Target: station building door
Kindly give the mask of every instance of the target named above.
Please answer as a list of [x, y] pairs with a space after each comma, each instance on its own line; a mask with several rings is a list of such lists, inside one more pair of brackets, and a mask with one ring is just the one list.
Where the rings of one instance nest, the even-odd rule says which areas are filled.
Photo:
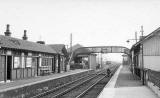
[[39, 74], [38, 75], [39, 63], [39, 58], [38, 57], [34, 57], [33, 59], [32, 57], [32, 63], [34, 67], [34, 76], [38, 76]]
[[7, 56], [7, 58], [6, 62], [7, 60], [6, 65], [7, 63], [6, 67], [7, 66], [6, 70], [6, 74], [7, 80], [11, 80], [11, 75], [12, 63], [12, 56]]

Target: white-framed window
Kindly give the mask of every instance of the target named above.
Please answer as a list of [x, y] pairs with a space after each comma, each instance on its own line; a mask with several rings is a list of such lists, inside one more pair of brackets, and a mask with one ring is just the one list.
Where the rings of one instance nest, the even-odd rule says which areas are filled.
[[26, 60], [26, 67], [32, 67], [32, 58], [31, 57], [27, 57]]
[[18, 57], [14, 57], [14, 68], [20, 68], [20, 57], [16, 56]]
[[42, 66], [51, 66], [52, 62], [52, 59], [50, 58], [42, 58]]

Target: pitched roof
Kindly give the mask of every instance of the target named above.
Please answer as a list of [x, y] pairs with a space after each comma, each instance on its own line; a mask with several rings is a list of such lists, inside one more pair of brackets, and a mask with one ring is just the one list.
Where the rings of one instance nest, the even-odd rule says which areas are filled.
[[[73, 51], [84, 46], [81, 46], [83, 45], [77, 44], [73, 46], [72, 45], [72, 51]], [[68, 48], [67, 50], [69, 53], [71, 48]]]
[[[84, 54], [89, 53], [92, 52], [88, 49], [86, 48], [82, 48], [85, 47], [79, 44], [75, 44], [77, 45], [72, 46], [72, 51], [76, 51], [74, 50], [79, 49], [78, 52], [81, 53], [86, 53]], [[70, 52], [70, 48], [69, 47], [68, 52]]]
[[[64, 50], [65, 46], [64, 44], [51, 44], [47, 45], [49, 46], [55, 50], [56, 50], [56, 52], [60, 54], [64, 54]], [[67, 52], [67, 51], [66, 50], [66, 52]]]
[[151, 33], [146, 36], [141, 40], [134, 44], [131, 49], [134, 49], [132, 48], [142, 43], [148, 39], [152, 37], [158, 33], [160, 33], [160, 27], [158, 28]]
[[34, 51], [38, 52], [51, 53], [56, 53], [56, 51], [50, 47], [46, 45], [33, 42], [24, 40], [11, 37], [2, 35], [0, 35], [0, 46], [5, 48], [18, 49], [23, 50]]

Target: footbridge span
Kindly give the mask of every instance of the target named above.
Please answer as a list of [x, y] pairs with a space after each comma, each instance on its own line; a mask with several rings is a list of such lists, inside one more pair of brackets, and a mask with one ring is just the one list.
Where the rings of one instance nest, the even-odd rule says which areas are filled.
[[131, 56], [130, 51], [131, 50], [126, 47], [120, 46], [92, 46], [90, 47], [81, 47], [76, 49], [72, 52], [70, 58], [69, 63], [69, 65], [71, 61], [74, 60], [75, 60], [75, 58], [83, 56], [87, 56], [91, 55], [95, 53], [123, 53], [129, 56], [130, 58]]
[[84, 54], [99, 53], [124, 53], [128, 55], [130, 55], [130, 49], [126, 48], [128, 47], [118, 46], [94, 46], [90, 47], [81, 47], [77, 49], [74, 51], [73, 50], [73, 55], [72, 53], [73, 57], [75, 57], [79, 55]]

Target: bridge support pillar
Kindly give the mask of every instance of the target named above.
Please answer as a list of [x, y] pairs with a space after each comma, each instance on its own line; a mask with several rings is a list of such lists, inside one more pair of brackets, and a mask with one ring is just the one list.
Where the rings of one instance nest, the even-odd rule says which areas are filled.
[[97, 64], [96, 61], [96, 54], [90, 54], [88, 57], [89, 69], [96, 69]]

